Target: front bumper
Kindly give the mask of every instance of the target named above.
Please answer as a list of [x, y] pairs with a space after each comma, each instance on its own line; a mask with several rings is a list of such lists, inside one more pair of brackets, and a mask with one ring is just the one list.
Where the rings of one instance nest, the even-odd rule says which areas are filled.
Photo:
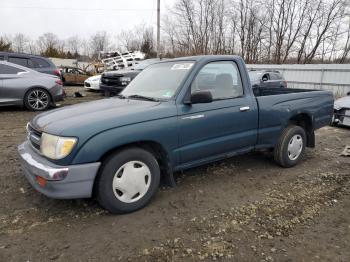
[[98, 90], [100, 90], [100, 85], [99, 81], [85, 81], [84, 83], [84, 87], [87, 89]]
[[124, 88], [125, 90], [126, 85], [124, 86], [113, 86], [105, 85], [101, 83], [100, 85], [100, 89], [103, 91], [106, 91], [112, 93], [120, 93]]
[[[95, 178], [100, 164], [99, 162], [79, 165], [59, 166], [52, 163], [34, 151], [28, 141], [27, 141], [17, 147], [19, 152], [22, 169], [25, 176], [32, 186], [41, 193], [51, 198], [60, 199], [66, 199], [87, 198], [91, 197]], [[45, 178], [46, 182], [45, 186], [40, 186], [37, 181], [37, 177]]]

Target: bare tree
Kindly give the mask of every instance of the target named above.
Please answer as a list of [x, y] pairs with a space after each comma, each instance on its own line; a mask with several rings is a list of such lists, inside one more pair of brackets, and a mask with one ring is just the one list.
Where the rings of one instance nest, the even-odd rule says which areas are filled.
[[339, 58], [339, 62], [342, 63], [346, 62], [346, 59], [349, 58], [350, 52], [350, 15], [348, 18], [348, 24], [346, 28], [346, 36], [344, 45], [342, 49], [341, 54]]
[[342, 18], [344, 13], [345, 1], [343, 0], [332, 0], [331, 4], [328, 5], [320, 1], [321, 3], [321, 7], [317, 22], [314, 29], [315, 33], [310, 39], [309, 43], [310, 47], [310, 51], [305, 55], [304, 63], [310, 63], [313, 59], [317, 53], [318, 48], [325, 39], [326, 34], [329, 30], [334, 24], [337, 20]]
[[90, 45], [92, 52], [92, 54], [96, 56], [101, 51], [106, 51], [109, 49], [110, 43], [110, 36], [104, 31], [100, 31], [91, 36], [90, 41]]
[[[284, 63], [295, 62], [299, 63], [326, 62], [338, 61], [342, 63], [348, 61], [350, 54], [350, 0], [176, 0], [171, 10], [165, 16], [162, 22], [162, 51], [170, 56], [196, 55], [203, 54], [240, 54], [249, 63]], [[142, 23], [130, 30], [125, 30], [119, 33], [115, 42], [105, 31], [96, 32], [88, 39], [81, 39], [77, 36], [73, 36], [63, 41], [51, 33], [42, 34], [35, 42], [22, 34], [18, 34], [13, 38], [9, 39], [0, 36], [0, 48], [20, 52], [62, 57], [77, 57], [79, 53], [96, 58], [99, 52], [114, 49], [121, 51], [143, 50], [151, 58], [154, 54], [154, 37], [153, 28]]]
[[75, 56], [76, 56], [80, 53], [82, 41], [80, 39], [76, 34], [75, 36], [69, 37], [66, 41], [66, 50]]
[[23, 34], [21, 33], [19, 33], [15, 35], [12, 40], [13, 46], [13, 50], [16, 52], [24, 53], [25, 52], [28, 50], [29, 39]]
[[53, 50], [57, 50], [59, 43], [59, 39], [56, 34], [50, 33], [46, 33], [44, 34], [38, 38], [37, 43], [39, 51], [42, 54], [49, 53]]

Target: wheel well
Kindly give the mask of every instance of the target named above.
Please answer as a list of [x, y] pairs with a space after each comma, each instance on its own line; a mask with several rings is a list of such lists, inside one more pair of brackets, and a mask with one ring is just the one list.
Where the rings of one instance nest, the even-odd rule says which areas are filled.
[[37, 89], [41, 89], [46, 91], [49, 95], [51, 102], [53, 101], [53, 98], [50, 92], [45, 87], [39, 86], [32, 86], [34, 87], [30, 87], [25, 93], [23, 98], [23, 102], [25, 105], [25, 101], [24, 100], [26, 96], [28, 93], [29, 92], [32, 90]]
[[289, 121], [288, 124], [293, 124], [304, 128], [305, 131], [307, 136], [307, 147], [314, 147], [315, 145], [315, 139], [313, 125], [311, 117], [308, 114], [302, 113], [292, 117]]
[[[174, 186], [173, 174], [170, 162], [167, 151], [163, 147], [162, 145], [156, 142], [152, 141], [139, 141], [120, 146], [115, 148], [108, 151], [101, 157], [99, 161], [103, 164], [104, 161], [112, 154], [123, 150], [132, 147], [138, 147], [148, 151], [153, 154], [157, 161], [159, 165], [161, 173], [161, 180], [162, 184], [166, 184], [170, 186]], [[96, 192], [95, 186], [94, 184], [93, 195], [94, 196]], [[99, 171], [95, 180], [96, 182], [100, 173]]]

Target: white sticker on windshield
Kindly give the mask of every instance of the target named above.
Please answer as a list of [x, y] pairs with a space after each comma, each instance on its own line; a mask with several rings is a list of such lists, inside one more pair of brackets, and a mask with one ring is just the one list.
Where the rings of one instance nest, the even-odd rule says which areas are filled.
[[181, 64], [174, 64], [171, 68], [171, 70], [188, 70], [192, 67], [193, 63], [183, 63]]

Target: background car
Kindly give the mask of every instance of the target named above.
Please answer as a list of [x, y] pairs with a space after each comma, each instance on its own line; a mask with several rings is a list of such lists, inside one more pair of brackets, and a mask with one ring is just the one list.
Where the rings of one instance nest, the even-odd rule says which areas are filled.
[[287, 83], [282, 75], [279, 71], [256, 70], [250, 70], [248, 72], [253, 90], [260, 87], [263, 88], [287, 88]]
[[62, 77], [61, 76], [60, 72], [55, 65], [50, 59], [40, 56], [25, 54], [20, 53], [0, 52], [0, 61], [2, 60], [32, 69], [41, 73], [44, 73], [54, 75], [58, 77]]
[[62, 82], [58, 77], [37, 72], [28, 68], [11, 63], [0, 61], [0, 105], [12, 105], [25, 106], [27, 109], [35, 111], [40, 111], [48, 109], [50, 105], [54, 104], [55, 102], [63, 100], [64, 92], [62, 85]]
[[100, 87], [101, 90], [104, 91], [105, 95], [112, 95], [120, 93], [138, 74], [148, 66], [158, 62], [162, 59], [158, 58], [152, 58], [154, 59], [149, 59], [145, 60], [134, 66], [128, 69], [119, 70], [106, 72], [102, 74], [101, 78]]
[[350, 92], [346, 94], [348, 95], [347, 96], [337, 99], [334, 103], [334, 111], [333, 124], [336, 125], [341, 125], [350, 127]]
[[68, 67], [60, 67], [61, 74], [62, 76], [62, 80], [64, 85], [84, 85], [84, 81], [91, 76], [91, 75], [84, 71], [78, 68], [74, 67], [70, 67], [66, 66]]
[[100, 90], [100, 85], [101, 75], [95, 75], [90, 77], [84, 81], [84, 86], [86, 89], [93, 90]]

